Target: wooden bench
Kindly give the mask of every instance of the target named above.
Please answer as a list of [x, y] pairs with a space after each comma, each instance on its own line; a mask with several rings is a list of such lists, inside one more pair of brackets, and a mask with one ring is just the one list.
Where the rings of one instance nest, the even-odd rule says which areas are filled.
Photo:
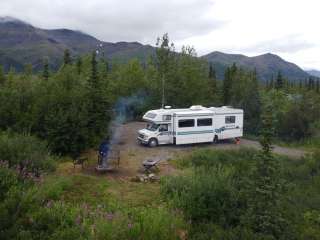
[[73, 163], [75, 169], [76, 165], [81, 165], [81, 166], [83, 170], [84, 164], [87, 160], [88, 162], [88, 158], [86, 157], [80, 157], [75, 159], [74, 158]]

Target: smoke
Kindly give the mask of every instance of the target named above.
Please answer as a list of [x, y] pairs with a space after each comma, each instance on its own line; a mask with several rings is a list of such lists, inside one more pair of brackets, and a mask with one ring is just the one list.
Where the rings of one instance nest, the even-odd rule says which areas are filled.
[[141, 114], [145, 107], [146, 106], [147, 98], [145, 93], [140, 92], [136, 94], [128, 97], [121, 97], [116, 103], [114, 107], [114, 116], [109, 128], [110, 144], [112, 145], [116, 144], [120, 144], [121, 137], [123, 133], [123, 126], [126, 122], [131, 121], [135, 119]]
[[106, 156], [101, 158], [96, 169], [99, 170], [105, 170], [109, 167], [107, 162], [113, 157], [109, 155], [119, 154], [118, 144], [120, 146], [123, 132], [123, 126], [126, 122], [134, 120], [141, 112], [145, 106], [146, 100], [146, 95], [142, 93], [138, 93], [129, 97], [121, 97], [116, 103], [113, 110], [113, 119], [109, 126], [109, 135], [108, 133], [109, 138], [108, 145], [109, 145], [108, 152]]

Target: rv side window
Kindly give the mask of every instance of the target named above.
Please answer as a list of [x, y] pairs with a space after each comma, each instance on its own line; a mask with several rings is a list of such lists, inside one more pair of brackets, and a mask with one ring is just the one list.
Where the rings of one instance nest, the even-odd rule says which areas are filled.
[[225, 119], [225, 123], [228, 124], [235, 123], [235, 118], [237, 117], [233, 116], [226, 116]]
[[146, 117], [149, 118], [153, 119], [157, 116], [155, 115], [157, 114], [150, 112], [146, 114]]
[[197, 119], [197, 126], [212, 126], [212, 118], [204, 118], [202, 119]]
[[178, 124], [179, 128], [194, 127], [195, 123], [195, 120], [193, 119], [181, 119], [183, 120], [179, 120]]
[[170, 121], [171, 119], [171, 115], [163, 115], [163, 121]]

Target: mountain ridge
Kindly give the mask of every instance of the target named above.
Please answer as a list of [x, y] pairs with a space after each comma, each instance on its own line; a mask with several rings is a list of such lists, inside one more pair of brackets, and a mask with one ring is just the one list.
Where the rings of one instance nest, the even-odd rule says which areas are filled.
[[105, 53], [105, 57], [116, 59], [123, 61], [132, 57], [136, 57], [144, 60], [148, 55], [153, 53], [154, 49], [149, 45], [145, 45], [135, 42], [120, 42], [114, 43], [102, 41], [90, 35], [78, 30], [72, 30], [64, 28], [51, 30], [38, 28], [15, 18], [7, 17], [0, 17], [0, 64], [4, 65], [7, 71], [12, 65], [20, 72], [23, 68], [23, 64], [30, 63], [34, 66], [35, 70], [39, 70], [42, 65], [43, 57], [49, 57], [50, 67], [56, 70], [61, 63], [65, 49], [70, 49], [72, 56], [77, 56], [87, 54], [93, 51], [97, 51]]
[[[146, 61], [149, 56], [154, 54], [156, 48], [150, 45], [144, 45], [138, 42], [129, 42], [121, 41], [113, 43], [100, 40], [88, 34], [78, 30], [71, 30], [66, 28], [50, 29], [37, 28], [30, 24], [15, 18], [8, 17], [0, 17], [0, 63], [8, 70], [12, 65], [19, 71], [23, 70], [23, 64], [30, 63], [33, 65], [35, 70], [41, 70], [43, 59], [48, 56], [51, 68], [56, 69], [60, 66], [65, 49], [70, 49], [72, 56], [77, 56], [87, 54], [93, 51], [102, 52], [102, 56], [108, 59], [116, 59], [117, 61], [124, 62], [132, 58], [137, 58], [142, 61]], [[271, 53], [267, 53], [256, 56], [249, 57], [242, 54], [229, 54], [218, 51], [215, 51], [199, 57], [215, 65], [218, 78], [222, 80], [225, 69], [234, 63], [243, 68], [252, 70], [256, 69], [260, 79], [266, 81], [281, 71], [283, 75], [291, 80], [306, 79], [310, 75], [294, 63], [286, 61], [277, 55]]]
[[306, 72], [312, 76], [319, 78], [320, 78], [320, 71], [315, 69], [311, 69], [313, 70], [306, 70]]
[[234, 63], [239, 66], [246, 69], [252, 70], [256, 70], [260, 79], [266, 81], [277, 75], [279, 71], [286, 77], [291, 80], [297, 81], [298, 80], [308, 78], [309, 74], [307, 73], [295, 64], [287, 61], [283, 59], [279, 56], [271, 53], [267, 53], [255, 56], [249, 57], [245, 55], [241, 54], [229, 54], [215, 51], [208, 54], [201, 56], [206, 60], [216, 66], [217, 66], [217, 76], [222, 79], [224, 71], [227, 66], [230, 66]]

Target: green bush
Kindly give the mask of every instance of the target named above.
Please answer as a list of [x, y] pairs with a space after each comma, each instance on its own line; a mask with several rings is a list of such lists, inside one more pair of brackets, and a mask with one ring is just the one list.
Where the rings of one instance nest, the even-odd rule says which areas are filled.
[[234, 176], [234, 169], [231, 167], [225, 167], [218, 165], [207, 169], [202, 167], [195, 170], [194, 173], [189, 176], [172, 177], [164, 179], [162, 183], [162, 191], [167, 197], [172, 198], [175, 206], [184, 210], [187, 217], [196, 222], [208, 221], [225, 227], [234, 225], [239, 222], [239, 206], [242, 205], [240, 192], [237, 188]]
[[[266, 235], [261, 234], [247, 221], [248, 210], [255, 198], [252, 187], [258, 178], [255, 174], [260, 159], [257, 150], [242, 149], [233, 151], [211, 150], [198, 150], [189, 156], [176, 160], [177, 166], [190, 168], [185, 175], [166, 177], [161, 180], [161, 192], [171, 203], [173, 207], [182, 210], [186, 219], [192, 222], [190, 233], [191, 239], [265, 239]], [[320, 194], [319, 190], [320, 184], [318, 155], [316, 154], [298, 161], [275, 155], [273, 160], [280, 163], [277, 169], [282, 184], [288, 182], [283, 187], [290, 190], [283, 195], [277, 196], [277, 203], [281, 212], [282, 219], [284, 224], [280, 226], [280, 231], [277, 236], [283, 239], [295, 239], [303, 233], [299, 225], [302, 221], [302, 214], [312, 209], [320, 209], [319, 200]]]
[[8, 191], [13, 187], [17, 185], [18, 185], [18, 178], [15, 172], [5, 166], [5, 163], [0, 163], [0, 202], [3, 201]]
[[126, 214], [120, 212], [112, 214], [108, 214], [105, 219], [100, 219], [96, 225], [96, 239], [114, 239], [116, 240], [135, 239], [154, 240], [152, 239], [167, 240], [179, 239], [179, 231], [183, 231], [184, 227], [182, 219], [178, 215], [174, 215], [166, 209], [161, 207], [153, 208], [145, 207], [147, 208], [138, 208], [133, 210], [129, 210]]
[[45, 143], [34, 137], [29, 135], [14, 134], [8, 133], [2, 133], [0, 136], [0, 154], [1, 160], [7, 162], [10, 168], [16, 168], [20, 174], [26, 174], [31, 173], [37, 176], [39, 176], [41, 172], [45, 171], [49, 171], [54, 169], [54, 164], [53, 157], [49, 153], [48, 149]]

